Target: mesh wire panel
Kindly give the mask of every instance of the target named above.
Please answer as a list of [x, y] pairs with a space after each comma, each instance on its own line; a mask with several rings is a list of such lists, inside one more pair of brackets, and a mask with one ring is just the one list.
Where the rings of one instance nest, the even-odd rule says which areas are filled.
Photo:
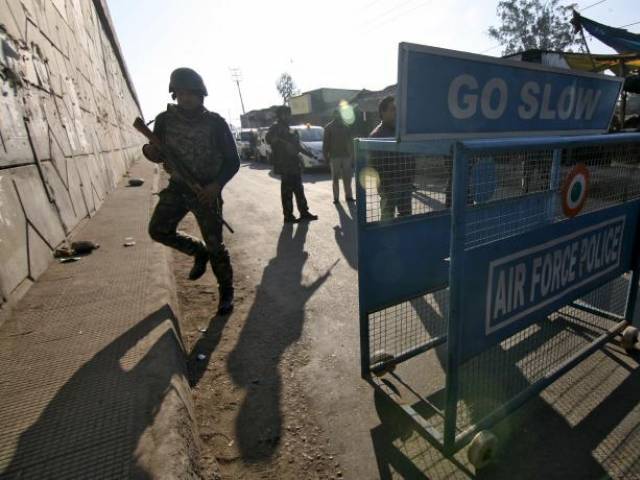
[[469, 248], [523, 233], [566, 218], [562, 207], [563, 187], [568, 177], [577, 164], [585, 164], [589, 173], [589, 185], [586, 202], [580, 213], [586, 213], [618, 204], [640, 197], [640, 144], [625, 143], [563, 149], [554, 167], [554, 150], [547, 149], [476, 155], [469, 158], [465, 245]]
[[449, 302], [449, 289], [443, 289], [393, 306], [368, 315], [369, 327], [369, 346], [371, 358], [371, 367], [375, 367], [379, 364], [384, 362], [380, 354], [384, 353], [387, 361], [389, 355], [396, 357], [420, 347], [433, 338], [446, 334]]
[[449, 207], [450, 200], [452, 161], [451, 157], [441, 156], [430, 156], [405, 153], [375, 151], [369, 153], [366, 166], [361, 172], [359, 180], [365, 192], [366, 214], [367, 222], [387, 221], [395, 218], [441, 211]]
[[[580, 215], [640, 197], [640, 144], [613, 144], [561, 150], [554, 163], [554, 151], [546, 149], [524, 152], [508, 152], [497, 155], [476, 155], [469, 159], [465, 244], [467, 249], [530, 231], [567, 218], [562, 207], [564, 184], [576, 165], [585, 164], [590, 175], [586, 201]], [[461, 365], [457, 426], [461, 430], [479, 421], [553, 370], [617, 322], [574, 306], [565, 306], [544, 320], [528, 327]], [[624, 314], [630, 277], [624, 275], [600, 287], [576, 301], [576, 305], [609, 312], [620, 316]]]
[[[503, 341], [499, 344], [464, 363], [460, 368], [460, 374], [457, 428], [461, 431], [478, 422], [531, 385], [539, 380], [576, 354], [579, 349], [589, 344], [599, 336], [618, 322], [587, 312], [575, 307], [567, 306], [560, 309], [544, 320], [534, 324]], [[624, 275], [598, 288], [582, 298], [579, 302], [616, 312], [624, 312], [630, 276]]]
[[581, 163], [586, 165], [590, 172], [590, 188], [588, 200], [582, 213], [584, 213], [620, 203], [640, 197], [640, 144], [623, 144], [607, 146], [583, 147], [563, 151], [562, 179], [566, 177], [573, 165]]

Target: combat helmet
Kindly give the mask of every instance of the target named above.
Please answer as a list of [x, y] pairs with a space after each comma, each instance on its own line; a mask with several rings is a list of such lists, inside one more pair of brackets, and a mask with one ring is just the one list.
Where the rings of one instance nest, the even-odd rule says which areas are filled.
[[171, 73], [169, 87], [169, 92], [174, 94], [176, 90], [191, 90], [199, 93], [204, 96], [208, 95], [207, 89], [201, 76], [197, 72], [189, 68], [184, 67], [176, 69]]

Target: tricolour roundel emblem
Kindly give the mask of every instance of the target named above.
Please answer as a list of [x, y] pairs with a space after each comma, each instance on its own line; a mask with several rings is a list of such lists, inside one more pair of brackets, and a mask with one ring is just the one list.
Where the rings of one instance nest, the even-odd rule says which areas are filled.
[[565, 180], [562, 190], [562, 205], [564, 213], [567, 217], [574, 217], [582, 210], [587, 199], [590, 175], [589, 171], [584, 164], [577, 164], [571, 171]]

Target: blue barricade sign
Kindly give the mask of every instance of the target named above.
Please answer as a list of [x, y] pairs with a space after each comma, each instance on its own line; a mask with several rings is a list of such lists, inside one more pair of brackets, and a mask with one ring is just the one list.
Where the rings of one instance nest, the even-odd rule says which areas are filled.
[[471, 249], [465, 253], [465, 273], [462, 281], [465, 298], [462, 333], [463, 357], [469, 358], [555, 311], [575, 299], [632, 268], [632, 260], [640, 203], [636, 201], [628, 204], [580, 216], [569, 222], [555, 223], [527, 233]]
[[622, 85], [623, 79], [616, 77], [552, 67], [430, 47], [401, 43], [399, 55], [398, 102], [398, 136], [400, 140], [421, 140], [437, 138], [483, 138], [505, 136], [562, 135], [604, 133], [608, 129]]

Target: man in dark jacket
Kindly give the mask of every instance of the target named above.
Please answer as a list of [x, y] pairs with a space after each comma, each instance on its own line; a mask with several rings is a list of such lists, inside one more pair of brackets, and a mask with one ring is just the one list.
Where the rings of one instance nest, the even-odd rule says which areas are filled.
[[[272, 148], [272, 155], [275, 173], [281, 175], [281, 199], [285, 223], [293, 223], [303, 220], [317, 220], [318, 216], [310, 214], [302, 182], [302, 171], [299, 153], [304, 152], [309, 155], [314, 155], [301, 145], [298, 133], [290, 128], [291, 112], [289, 106], [281, 106], [276, 110], [277, 122], [270, 127], [265, 139]], [[299, 219], [293, 215], [293, 198], [294, 194], [300, 215]]]
[[339, 111], [335, 109], [332, 121], [325, 127], [323, 141], [323, 151], [324, 157], [330, 164], [332, 180], [334, 204], [339, 203], [339, 182], [342, 178], [345, 192], [345, 201], [350, 202], [355, 201], [353, 197], [351, 184], [353, 167], [352, 162], [352, 133], [350, 128], [345, 124]]
[[[377, 152], [372, 155], [371, 162], [373, 167], [377, 170], [380, 179], [378, 190], [380, 197], [381, 220], [393, 219], [397, 208], [398, 216], [407, 216], [412, 214], [412, 200], [413, 184], [415, 173], [415, 159], [411, 156], [406, 157], [398, 154]], [[381, 123], [370, 133], [369, 138], [395, 138], [396, 108], [393, 96], [387, 96], [380, 101], [379, 108]]]
[[[219, 314], [229, 314], [233, 308], [234, 291], [233, 284], [233, 272], [229, 254], [223, 242], [222, 231], [222, 188], [239, 170], [239, 160], [235, 142], [227, 124], [222, 117], [206, 109], [203, 104], [207, 91], [201, 76], [189, 68], [180, 68], [171, 73], [169, 91], [178, 104], [169, 104], [166, 111], [159, 114], [155, 121], [154, 132], [172, 155], [175, 162], [179, 162], [203, 188], [197, 195], [178, 175], [167, 169], [170, 175], [169, 186], [159, 194], [159, 200], [149, 224], [150, 238], [196, 258], [188, 278], [195, 280], [203, 275], [209, 261], [219, 284]], [[177, 231], [177, 226], [189, 211], [194, 214], [199, 225], [204, 241]], [[143, 154], [152, 162], [161, 163], [163, 159], [160, 149], [151, 143], [143, 147]]]

